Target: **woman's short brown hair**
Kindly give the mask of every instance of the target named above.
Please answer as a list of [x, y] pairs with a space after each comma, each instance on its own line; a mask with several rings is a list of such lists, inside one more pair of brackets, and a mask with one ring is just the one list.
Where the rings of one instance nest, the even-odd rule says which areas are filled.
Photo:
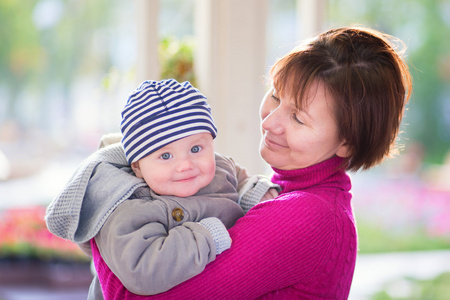
[[306, 105], [304, 97], [314, 81], [322, 81], [334, 102], [335, 114], [340, 137], [344, 140], [349, 148], [350, 154], [345, 161], [346, 170], [355, 171], [362, 169], [367, 169], [381, 162], [383, 158], [389, 155], [395, 144], [403, 114], [405, 105], [409, 98], [411, 91], [411, 78], [407, 66], [402, 58], [403, 51], [396, 51], [393, 41], [397, 41], [397, 45], [404, 46], [399, 40], [375, 30], [356, 27], [348, 27], [329, 30], [319, 35], [314, 39], [295, 49], [276, 62], [271, 71], [274, 87], [280, 95], [287, 93], [295, 98], [297, 107], [301, 108]]

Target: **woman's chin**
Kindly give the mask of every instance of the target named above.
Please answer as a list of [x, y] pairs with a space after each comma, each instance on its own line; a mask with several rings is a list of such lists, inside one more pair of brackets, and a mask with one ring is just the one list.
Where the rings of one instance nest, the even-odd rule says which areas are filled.
[[264, 148], [260, 149], [260, 155], [263, 160], [268, 164], [273, 167], [278, 169], [282, 169], [282, 165], [278, 154], [274, 153], [268, 149], [267, 148], [263, 149]]

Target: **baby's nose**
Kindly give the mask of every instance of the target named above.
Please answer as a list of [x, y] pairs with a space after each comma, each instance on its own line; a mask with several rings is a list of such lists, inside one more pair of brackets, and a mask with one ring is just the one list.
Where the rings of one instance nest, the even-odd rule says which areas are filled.
[[189, 170], [191, 170], [193, 168], [193, 164], [191, 160], [189, 159], [182, 159], [178, 164], [177, 170], [179, 171], [177, 172], [183, 172]]

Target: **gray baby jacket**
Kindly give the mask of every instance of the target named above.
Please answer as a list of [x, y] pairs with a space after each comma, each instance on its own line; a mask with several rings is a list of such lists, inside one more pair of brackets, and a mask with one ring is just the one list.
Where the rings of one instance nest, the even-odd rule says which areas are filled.
[[[239, 199], [238, 189], [247, 182], [242, 203], [247, 209], [257, 203], [267, 190], [273, 186], [268, 180], [249, 180], [245, 170], [241, 169], [229, 158], [216, 154], [216, 174], [214, 180], [194, 196], [183, 198], [172, 196], [161, 196], [154, 193], [147, 185], [144, 180], [136, 177], [127, 163], [121, 144], [113, 144], [99, 150], [84, 161], [78, 168], [66, 186], [48, 207], [46, 217], [47, 226], [53, 234], [76, 243], [90, 256], [90, 241], [94, 236], [103, 259], [129, 290], [139, 294], [154, 294], [163, 292], [201, 272], [207, 264], [213, 260], [219, 252], [221, 233], [215, 231], [216, 227], [210, 227], [203, 220], [213, 217], [220, 219], [228, 229], [245, 213], [238, 203]], [[94, 284], [98, 285], [98, 281], [94, 280]]]

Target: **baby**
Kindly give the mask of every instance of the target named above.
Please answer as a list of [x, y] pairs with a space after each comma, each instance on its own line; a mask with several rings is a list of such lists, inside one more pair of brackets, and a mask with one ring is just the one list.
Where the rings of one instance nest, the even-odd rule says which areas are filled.
[[[227, 230], [256, 203], [277, 196], [277, 187], [261, 176], [251, 177], [230, 158], [214, 152], [213, 140], [218, 133], [205, 97], [188, 82], [180, 83], [171, 79], [160, 81], [146, 81], [131, 94], [122, 113], [121, 131], [123, 136], [121, 144], [108, 142], [86, 164], [90, 166], [94, 160], [94, 167], [85, 167], [78, 171], [87, 180], [86, 187], [79, 193], [83, 203], [78, 218], [88, 220], [74, 225], [57, 223], [54, 218], [62, 210], [55, 207], [62, 202], [64, 191], [49, 207], [47, 214], [47, 226], [55, 234], [76, 242], [93, 258], [98, 276], [91, 286], [90, 295], [100, 299], [100, 286], [104, 287], [121, 282], [128, 290], [136, 294], [149, 295], [163, 292], [201, 272], [206, 265], [231, 246], [231, 240]], [[63, 228], [76, 227], [75, 237], [57, 233]], [[86, 169], [93, 170], [93, 175], [86, 176]], [[69, 184], [66, 191], [74, 186]]]

